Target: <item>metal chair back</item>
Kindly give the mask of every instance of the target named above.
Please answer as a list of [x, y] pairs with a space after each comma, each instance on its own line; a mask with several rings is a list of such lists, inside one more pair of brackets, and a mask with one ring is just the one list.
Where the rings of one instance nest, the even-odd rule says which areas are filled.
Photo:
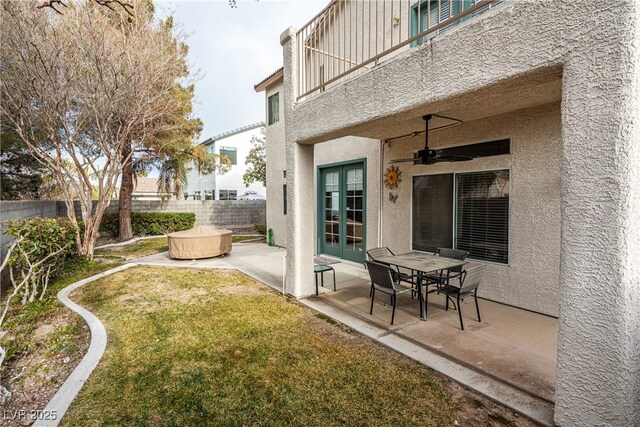
[[374, 261], [381, 257], [388, 256], [392, 256], [395, 254], [387, 247], [378, 247], [367, 250], [367, 254], [370, 259]]
[[454, 259], [465, 260], [469, 254], [469, 252], [461, 250], [449, 248], [438, 248], [436, 252], [437, 255], [444, 257]]
[[[461, 260], [465, 260], [470, 252], [449, 248], [438, 248], [436, 252], [437, 255], [448, 258]], [[462, 265], [458, 267], [450, 268], [450, 271], [455, 272], [461, 272], [463, 269]]]
[[467, 293], [473, 291], [477, 289], [481, 281], [483, 273], [486, 267], [485, 265], [480, 265], [473, 267], [466, 270], [462, 273], [460, 290], [459, 293], [462, 294]]
[[389, 266], [373, 261], [365, 261], [372, 283], [381, 287], [386, 288], [390, 290], [395, 290], [395, 281], [393, 277], [393, 270]]

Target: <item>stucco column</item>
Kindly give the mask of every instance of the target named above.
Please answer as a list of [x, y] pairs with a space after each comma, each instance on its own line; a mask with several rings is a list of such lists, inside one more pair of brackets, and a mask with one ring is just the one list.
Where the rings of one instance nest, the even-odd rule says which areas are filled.
[[582, 47], [569, 53], [564, 67], [562, 111], [563, 141], [562, 200], [562, 241], [560, 297], [560, 311], [555, 420], [560, 426], [640, 426], [640, 82], [640, 32], [638, 26], [638, 5], [627, 1], [616, 10], [615, 30], [603, 38], [590, 37]]
[[283, 70], [284, 90], [283, 103], [285, 122], [285, 138], [287, 173], [287, 267], [285, 287], [286, 292], [296, 297], [308, 296], [315, 292], [313, 273], [314, 239], [314, 212], [316, 204], [314, 181], [314, 145], [300, 145], [292, 138], [293, 130], [292, 112], [295, 105], [297, 82], [297, 65], [295, 61], [295, 54], [297, 47], [295, 29], [289, 28], [281, 36], [281, 43], [283, 47]]

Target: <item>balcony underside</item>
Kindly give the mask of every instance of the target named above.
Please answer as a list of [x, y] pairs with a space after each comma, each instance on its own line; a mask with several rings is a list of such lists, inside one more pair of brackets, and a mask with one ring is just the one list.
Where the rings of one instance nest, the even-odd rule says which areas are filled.
[[[422, 129], [422, 114], [433, 113], [452, 116], [464, 121], [471, 121], [525, 108], [556, 102], [561, 99], [563, 66], [567, 53], [567, 47], [558, 44], [558, 37], [551, 24], [557, 17], [546, 16], [560, 6], [553, 4], [537, 12], [541, 15], [539, 20], [532, 21], [525, 6], [521, 11], [518, 1], [484, 17], [480, 17], [399, 54], [364, 72], [296, 104], [291, 117], [294, 123], [292, 139], [301, 144], [313, 144], [349, 135], [385, 139]], [[443, 123], [432, 122], [434, 127]]]
[[[464, 122], [468, 122], [519, 110], [561, 101], [562, 95], [562, 68], [558, 66], [535, 70], [526, 74], [503, 80], [479, 89], [430, 102], [398, 112], [390, 112], [385, 115], [379, 115], [363, 123], [359, 123], [302, 141], [305, 144], [313, 144], [349, 135], [383, 140], [425, 129], [422, 115], [432, 113], [455, 118]], [[449, 120], [435, 117], [430, 124], [431, 128], [452, 124]], [[330, 97], [331, 93], [320, 95]], [[361, 103], [368, 103], [365, 98]], [[335, 90], [340, 91], [339, 86]]]

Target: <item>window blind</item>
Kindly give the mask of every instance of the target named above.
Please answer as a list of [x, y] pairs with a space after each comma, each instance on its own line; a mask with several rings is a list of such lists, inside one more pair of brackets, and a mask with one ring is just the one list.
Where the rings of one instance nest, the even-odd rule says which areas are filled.
[[279, 121], [279, 92], [267, 98], [268, 100], [268, 124], [271, 125]]
[[453, 174], [442, 174], [438, 175], [419, 176], [413, 177], [412, 233], [412, 246], [414, 250], [433, 252], [439, 247], [451, 248], [453, 237]]
[[456, 249], [469, 251], [469, 258], [507, 264], [509, 262], [508, 255], [509, 221], [509, 185], [510, 175], [508, 170], [498, 170], [485, 172], [456, 174]]

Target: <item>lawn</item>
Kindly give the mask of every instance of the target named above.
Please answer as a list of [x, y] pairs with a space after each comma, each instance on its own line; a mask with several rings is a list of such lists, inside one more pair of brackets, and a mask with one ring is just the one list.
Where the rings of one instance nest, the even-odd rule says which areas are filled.
[[91, 309], [106, 324], [109, 338], [106, 354], [72, 405], [62, 424], [68, 426], [137, 425], [190, 426], [217, 425], [415, 425], [452, 426], [457, 422], [461, 425], [514, 425], [512, 413], [464, 389], [430, 370], [327, 319], [236, 271], [136, 267], [88, 284], [71, 297]]
[[169, 251], [168, 250], [167, 236], [162, 236], [160, 237], [141, 240], [134, 243], [124, 245], [112, 246], [107, 248], [95, 250], [95, 255], [102, 257], [110, 257], [114, 256], [130, 258], [137, 258], [146, 256], [161, 252]]
[[[102, 249], [95, 249], [95, 256], [106, 257], [124, 257], [129, 259], [138, 258], [162, 252], [168, 251], [167, 237], [162, 236], [160, 237], [141, 240], [131, 244], [114, 246]], [[237, 235], [233, 235], [233, 243], [236, 243], [257, 238], [257, 236]]]

